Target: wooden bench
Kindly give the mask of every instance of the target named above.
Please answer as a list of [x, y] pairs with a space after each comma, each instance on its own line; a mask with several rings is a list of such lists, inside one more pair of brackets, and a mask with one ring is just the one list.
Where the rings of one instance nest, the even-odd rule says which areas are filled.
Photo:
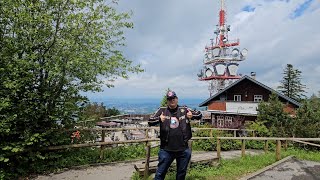
[[[149, 174], [151, 173], [155, 173], [157, 168], [158, 162], [158, 157], [152, 157], [151, 159], [150, 157], [149, 164]], [[144, 162], [138, 164], [134, 164], [134, 167], [141, 177], [142, 176], [144, 175], [145, 167], [145, 161], [142, 161]]]

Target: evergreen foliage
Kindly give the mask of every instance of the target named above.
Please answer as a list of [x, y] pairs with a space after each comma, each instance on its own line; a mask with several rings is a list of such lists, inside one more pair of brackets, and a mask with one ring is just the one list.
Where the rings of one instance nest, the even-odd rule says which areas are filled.
[[292, 66], [294, 65], [288, 64], [287, 65], [283, 72], [283, 79], [280, 81], [281, 85], [277, 87], [282, 93], [289, 97], [299, 101], [307, 96], [304, 95], [306, 86], [301, 83], [301, 71], [297, 69], [296, 69]]
[[81, 96], [79, 92], [94, 91], [100, 91], [103, 84], [109, 87], [113, 86], [112, 82], [120, 77], [128, 79], [128, 73], [142, 72], [140, 66], [132, 65], [132, 62], [125, 58], [119, 48], [124, 45], [124, 29], [132, 28], [133, 24], [127, 20], [131, 17], [128, 13], [118, 13], [114, 7], [117, 1], [83, 0], [72, 1], [57, 0], [53, 1], [47, 0], [37, 1], [0, 1], [0, 119], [0, 170], [1, 178], [13, 179], [22, 174], [32, 172], [37, 161], [47, 161], [51, 157], [44, 156], [42, 152], [35, 150], [45, 146], [70, 143], [70, 139], [67, 141], [51, 129], [67, 128], [73, 127], [73, 123], [78, 120], [81, 109], [86, 102], [86, 97]]
[[269, 98], [268, 102], [262, 102], [259, 104], [257, 121], [251, 124], [248, 128], [256, 130], [258, 136], [288, 137], [314, 138], [320, 137], [320, 100], [317, 96], [313, 95], [310, 99], [303, 100], [300, 107], [297, 109], [295, 114], [290, 115], [283, 110], [284, 106], [278, 99], [276, 94], [273, 93]]
[[[288, 113], [284, 112], [284, 104], [280, 101], [279, 100], [277, 95], [273, 92], [270, 96], [268, 101], [266, 102], [262, 102], [259, 104], [257, 122], [261, 122], [267, 127], [268, 127], [271, 132], [272, 136], [281, 137], [290, 137], [293, 135], [293, 131], [292, 126], [294, 122], [292, 118], [293, 117], [290, 117]], [[263, 134], [268, 134], [267, 132], [263, 132]]]
[[312, 96], [311, 98], [302, 102], [302, 106], [297, 110], [297, 115], [295, 121], [295, 136], [297, 137], [301, 137], [316, 138], [320, 137], [320, 100], [317, 96]]
[[253, 121], [249, 122], [248, 129], [255, 130], [255, 136], [260, 137], [270, 137], [272, 135], [268, 128], [265, 124], [268, 122], [261, 120], [263, 121], [259, 120], [261, 121]]
[[171, 90], [170, 89], [169, 87], [165, 92], [165, 93], [160, 103], [161, 108], [162, 107], [166, 107], [167, 105], [167, 95], [166, 97], [167, 93]]

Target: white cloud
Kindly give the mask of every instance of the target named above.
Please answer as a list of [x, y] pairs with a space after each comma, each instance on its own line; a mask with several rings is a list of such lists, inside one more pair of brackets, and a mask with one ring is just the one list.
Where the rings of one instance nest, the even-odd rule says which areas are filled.
[[[132, 0], [128, 1], [122, 0], [118, 8], [122, 11], [133, 10], [134, 14], [132, 18], [135, 28], [127, 32], [127, 46], [124, 50], [125, 55], [136, 63], [140, 63], [146, 72], [136, 75], [131, 75], [129, 80], [118, 79], [115, 83], [115, 88], [107, 89], [103, 92], [94, 95], [96, 96], [121, 97], [152, 97], [157, 98], [162, 97], [165, 89], [171, 88], [183, 97], [206, 98], [210, 95], [207, 89], [207, 83], [198, 81], [196, 75], [202, 66], [202, 60], [204, 53], [204, 47], [210, 43], [210, 38], [214, 38], [213, 32], [218, 20], [219, 1], [205, 0], [198, 1], [190, 0], [164, 0], [160, 1], [140, 0]], [[309, 94], [320, 90], [320, 81], [317, 76], [320, 72], [319, 52], [320, 42], [320, 23], [318, 23], [320, 15], [320, 4], [319, 0], [314, 0], [301, 16], [292, 19], [292, 14], [305, 0], [284, 1], [276, 0], [272, 1], [260, 0], [227, 0], [226, 4], [227, 8], [227, 21], [231, 26], [230, 39], [240, 38], [241, 47], [249, 50], [248, 59], [240, 63], [239, 72], [243, 74], [248, 74], [254, 70], [257, 74], [257, 80], [273, 88], [277, 87], [282, 77], [283, 68], [288, 63], [302, 71], [303, 83], [307, 85]], [[255, 8], [253, 12], [241, 11], [246, 5]]]

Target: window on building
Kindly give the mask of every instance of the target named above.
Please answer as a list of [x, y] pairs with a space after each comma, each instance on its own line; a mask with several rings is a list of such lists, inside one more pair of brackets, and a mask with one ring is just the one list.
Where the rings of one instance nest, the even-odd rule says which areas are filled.
[[254, 102], [259, 102], [263, 100], [263, 96], [261, 95], [254, 95]]
[[234, 95], [234, 101], [241, 101], [241, 95]]
[[224, 127], [224, 116], [217, 116], [217, 127]]
[[225, 126], [228, 127], [232, 127], [232, 123], [233, 117], [231, 116], [225, 116]]

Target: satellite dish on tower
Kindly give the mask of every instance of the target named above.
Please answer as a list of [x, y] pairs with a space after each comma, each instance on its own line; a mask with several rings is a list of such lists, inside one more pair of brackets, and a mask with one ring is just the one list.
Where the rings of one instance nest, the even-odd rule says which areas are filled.
[[214, 48], [212, 51], [213, 56], [216, 57], [220, 56], [220, 48]]
[[207, 77], [211, 77], [213, 75], [213, 71], [209, 68], [207, 68], [205, 72], [205, 76]]
[[212, 52], [207, 52], [207, 56], [209, 60], [212, 59], [213, 55]]
[[238, 67], [239, 64], [235, 63], [230, 63], [228, 66], [229, 75], [234, 76], [236, 76], [237, 75]]
[[245, 47], [241, 52], [241, 55], [245, 57], [248, 55], [248, 51]]
[[224, 75], [225, 74], [226, 64], [224, 63], [217, 63], [215, 66], [216, 74], [220, 76]]
[[231, 53], [232, 53], [233, 58], [234, 57], [238, 57], [240, 53], [239, 49], [235, 48], [234, 48]]

